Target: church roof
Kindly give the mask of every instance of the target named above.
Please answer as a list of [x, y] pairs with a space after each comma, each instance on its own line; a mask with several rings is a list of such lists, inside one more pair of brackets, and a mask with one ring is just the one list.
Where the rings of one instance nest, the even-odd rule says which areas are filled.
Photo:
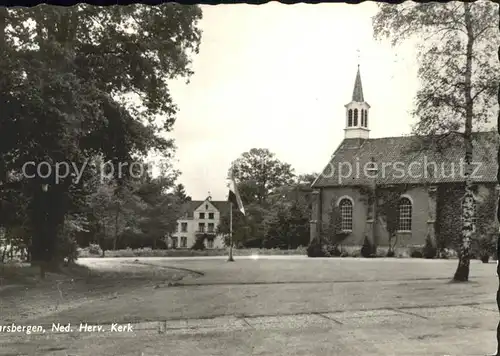
[[359, 66], [358, 64], [358, 69], [355, 81], [352, 99], [352, 101], [357, 102], [364, 102], [364, 99], [362, 85]]
[[[462, 137], [458, 134], [436, 136], [409, 136], [367, 139], [344, 139], [323, 171], [313, 184], [313, 188], [340, 186], [366, 185], [373, 184], [374, 178], [377, 185], [441, 183], [460, 182], [464, 181], [463, 161], [465, 153], [465, 148]], [[474, 182], [497, 182], [497, 152], [499, 144], [498, 133], [491, 131], [473, 133], [473, 163], [475, 172], [471, 175]], [[373, 161], [379, 172], [365, 172], [365, 166], [368, 170]]]

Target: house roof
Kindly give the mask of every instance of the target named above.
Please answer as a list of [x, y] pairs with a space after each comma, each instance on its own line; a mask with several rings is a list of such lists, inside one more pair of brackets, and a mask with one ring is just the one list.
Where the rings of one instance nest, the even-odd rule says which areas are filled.
[[194, 216], [194, 212], [198, 207], [206, 202], [210, 202], [219, 212], [222, 216], [229, 213], [229, 202], [225, 201], [202, 200], [192, 200], [183, 204], [181, 208], [181, 216], [185, 217], [188, 219], [192, 219]]
[[[375, 183], [379, 185], [408, 184], [463, 182], [465, 148], [463, 138], [457, 134], [430, 136], [408, 136], [368, 139], [344, 139], [323, 171], [312, 185], [313, 188], [340, 186], [366, 185]], [[475, 172], [471, 175], [474, 182], [497, 182], [497, 158], [499, 141], [497, 132], [490, 131], [473, 133], [473, 163]], [[368, 171], [371, 165], [378, 169], [377, 173]]]

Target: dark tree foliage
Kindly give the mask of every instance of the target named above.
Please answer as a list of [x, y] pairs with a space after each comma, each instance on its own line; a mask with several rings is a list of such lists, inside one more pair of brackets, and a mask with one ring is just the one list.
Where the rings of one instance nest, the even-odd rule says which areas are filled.
[[[85, 188], [72, 185], [76, 182], [68, 178], [63, 184], [57, 184], [54, 173], [42, 181], [19, 176], [25, 162], [48, 162], [53, 169], [58, 162], [70, 162], [80, 167], [97, 155], [111, 161], [117, 169], [118, 163], [131, 162], [155, 149], [168, 158], [173, 154], [173, 143], [161, 134], [172, 129], [175, 119], [176, 109], [168, 89], [168, 80], [179, 77], [190, 77], [190, 57], [197, 53], [201, 34], [197, 26], [202, 13], [199, 7], [171, 3], [157, 6], [140, 5], [99, 7], [81, 4], [70, 7], [57, 7], [44, 5], [28, 8], [0, 8], [0, 69], [3, 74], [0, 80], [0, 96], [3, 112], [0, 122], [0, 200], [13, 201], [9, 197], [14, 191], [22, 195], [32, 206], [29, 222], [33, 232], [33, 258], [43, 261], [54, 260], [58, 232], [72, 207], [77, 207], [80, 194], [76, 190]], [[17, 213], [1, 223], [5, 224], [29, 214]], [[49, 184], [47, 193], [41, 193], [41, 184]], [[125, 171], [119, 183], [128, 177]]]
[[460, 131], [465, 147], [464, 153], [465, 169], [463, 202], [461, 212], [463, 219], [458, 267], [453, 277], [454, 281], [467, 281], [469, 276], [472, 235], [472, 219], [474, 199], [471, 189], [471, 180], [473, 148], [472, 131], [491, 122], [493, 114], [491, 109], [496, 89], [498, 69], [493, 59], [494, 47], [499, 38], [498, 32], [493, 24], [497, 22], [499, 8], [493, 2], [485, 1], [472, 2], [450, 2], [444, 5], [433, 2], [407, 2], [397, 6], [382, 4], [373, 20], [374, 33], [376, 38], [390, 38], [393, 45], [413, 37], [419, 38], [419, 78], [422, 84], [416, 96], [414, 116], [418, 118], [415, 133], [425, 135]]

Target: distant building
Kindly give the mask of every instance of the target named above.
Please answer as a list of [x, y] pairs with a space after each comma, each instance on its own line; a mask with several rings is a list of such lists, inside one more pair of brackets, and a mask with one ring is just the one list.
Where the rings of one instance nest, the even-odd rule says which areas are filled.
[[174, 248], [191, 248], [196, 240], [196, 236], [200, 234], [206, 234], [205, 245], [207, 249], [220, 248], [224, 247], [222, 235], [216, 233], [222, 217], [229, 213], [229, 202], [225, 201], [213, 201], [209, 195], [205, 200], [189, 201], [184, 204], [181, 211], [181, 215], [177, 222], [177, 230], [170, 236], [169, 247]]

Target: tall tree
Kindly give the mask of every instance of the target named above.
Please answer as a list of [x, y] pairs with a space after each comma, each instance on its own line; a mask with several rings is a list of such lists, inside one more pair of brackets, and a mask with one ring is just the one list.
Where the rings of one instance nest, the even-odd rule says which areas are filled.
[[309, 228], [309, 222], [311, 215], [310, 186], [317, 176], [314, 174], [305, 174], [297, 176], [294, 181], [277, 189], [269, 198], [271, 205], [268, 216], [265, 221], [266, 231], [266, 236], [264, 246], [272, 248], [285, 248], [294, 249], [300, 246], [307, 246], [310, 238]]
[[[232, 242], [234, 246], [238, 248], [244, 246], [248, 241], [252, 239], [252, 229], [250, 225], [251, 223], [248, 212], [248, 207], [245, 207], [247, 214], [245, 215], [241, 214], [237, 207], [233, 205], [232, 208]], [[221, 216], [219, 224], [216, 229], [218, 234], [224, 235], [224, 246], [230, 246], [231, 242], [230, 235], [230, 220], [229, 213]]]
[[382, 4], [373, 20], [374, 34], [376, 38], [391, 38], [393, 46], [407, 39], [420, 40], [419, 61], [420, 67], [418, 73], [422, 85], [416, 96], [416, 106], [413, 113], [419, 120], [414, 129], [415, 133], [422, 135], [430, 135], [460, 131], [465, 144], [465, 188], [462, 207], [463, 224], [459, 252], [459, 263], [453, 279], [457, 281], [467, 281], [469, 276], [471, 238], [472, 234], [472, 219], [474, 199], [471, 188], [472, 156], [473, 150], [472, 129], [481, 127], [491, 120], [493, 102], [498, 75], [498, 69], [493, 57], [495, 50], [494, 45], [498, 40], [498, 32], [494, 25], [498, 16], [498, 7], [491, 2], [485, 1], [471, 2], [451, 2], [446, 4], [430, 3], [404, 3], [397, 6]]
[[[245, 247], [263, 247], [263, 243], [266, 233], [266, 229], [264, 223], [265, 219], [269, 216], [272, 203], [270, 197], [278, 191], [282, 186], [293, 182], [294, 176], [293, 170], [289, 164], [282, 162], [268, 149], [254, 148], [249, 151], [242, 153], [240, 157], [233, 162], [229, 170], [233, 172], [247, 216], [239, 222], [246, 225], [240, 227], [245, 237], [244, 241]], [[233, 224], [233, 229], [239, 229], [238, 224]]]
[[290, 164], [281, 162], [270, 150], [261, 148], [254, 148], [249, 151], [242, 154], [232, 165], [233, 172], [236, 180], [244, 186], [242, 195], [245, 199], [244, 203], [253, 203], [266, 204], [269, 195], [278, 188], [291, 182], [294, 177], [293, 169], [291, 168]]
[[190, 201], [192, 200], [190, 196], [188, 196], [185, 190], [185, 188], [183, 184], [177, 184], [174, 189], [174, 195], [182, 202]]
[[300, 184], [306, 186], [311, 186], [316, 179], [319, 175], [318, 173], [308, 173], [306, 174], [302, 174], [297, 177], [297, 181], [299, 185]]
[[[19, 190], [20, 182], [12, 182], [8, 177], [7, 172], [20, 172], [26, 161], [49, 162], [54, 169], [56, 162], [71, 162], [82, 166], [88, 157], [99, 154], [114, 164], [116, 173], [119, 163], [130, 162], [154, 149], [168, 157], [172, 154], [173, 144], [161, 135], [171, 129], [175, 119], [176, 109], [169, 91], [168, 81], [174, 78], [191, 76], [190, 57], [198, 51], [201, 33], [197, 26], [202, 13], [199, 7], [169, 3], [157, 6], [135, 5], [100, 8], [81, 3], [72, 7], [58, 7], [45, 5], [29, 8], [0, 9], [0, 69], [7, 74], [0, 79], [0, 90], [4, 113], [0, 119], [0, 195], [9, 190]], [[54, 173], [45, 179], [29, 179], [29, 197], [33, 201], [33, 244], [43, 250], [34, 252], [33, 259], [47, 262], [54, 257], [54, 230], [44, 232], [46, 223], [62, 225], [68, 204], [64, 203], [72, 182], [71, 176], [63, 180], [69, 182], [56, 188], [55, 177]], [[52, 202], [60, 204], [59, 210], [51, 209], [50, 216], [43, 216], [47, 210], [48, 198], [40, 192], [42, 184], [48, 184]]]
[[146, 208], [146, 204], [141, 198], [138, 193], [139, 187], [137, 181], [128, 181], [124, 184], [119, 185], [115, 180], [110, 180], [100, 184], [96, 191], [91, 197], [90, 204], [90, 208], [93, 213], [93, 218], [96, 222], [100, 233], [98, 241], [103, 251], [110, 249], [117, 249], [120, 237], [126, 232], [139, 233], [142, 220], [143, 212]]
[[141, 234], [145, 240], [151, 240], [153, 248], [157, 248], [157, 241], [164, 241], [166, 235], [173, 233], [177, 227], [177, 221], [182, 204], [190, 198], [184, 195], [184, 200], [180, 200], [178, 195], [176, 195], [176, 189], [182, 184], [178, 184], [171, 193], [174, 182], [178, 175], [178, 172], [172, 171], [170, 165], [166, 164], [162, 168], [161, 174], [154, 178], [147, 176], [140, 186], [137, 193], [145, 204], [145, 209], [141, 211], [142, 219], [140, 225]]

